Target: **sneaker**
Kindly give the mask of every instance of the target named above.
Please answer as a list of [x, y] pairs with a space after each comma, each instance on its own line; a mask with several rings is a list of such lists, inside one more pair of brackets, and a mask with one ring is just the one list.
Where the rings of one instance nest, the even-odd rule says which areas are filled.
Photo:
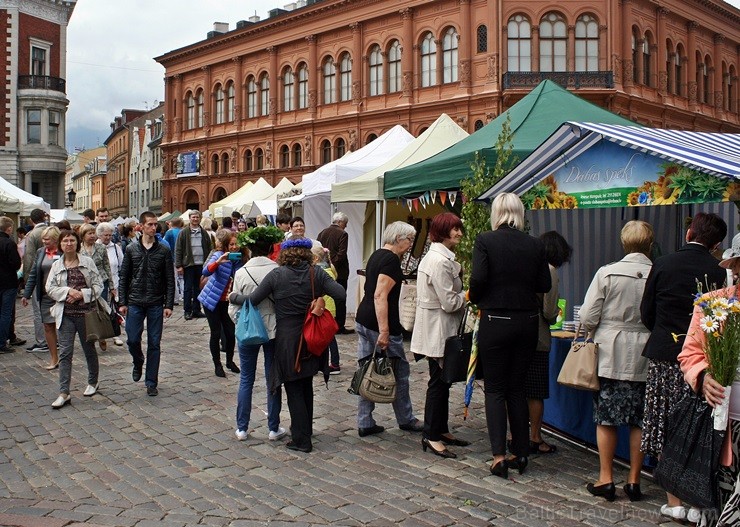
[[13, 346], [21, 346], [25, 345], [27, 341], [23, 339], [17, 337], [15, 338], [10, 340], [10, 345]]
[[147, 387], [147, 395], [150, 396], [156, 396], [158, 395], [158, 391], [157, 387]]
[[667, 517], [677, 521], [682, 522], [686, 519], [687, 513], [686, 508], [680, 505], [671, 507], [667, 504], [663, 504], [660, 509], [660, 514]]
[[701, 509], [696, 508], [692, 507], [689, 508], [687, 513], [686, 518], [689, 523], [694, 523], [694, 524], [698, 523], [701, 519], [702, 515]]
[[[268, 436], [270, 441], [275, 441], [280, 439], [287, 435], [287, 430], [282, 427], [278, 427], [278, 431], [270, 431]], [[237, 436], [239, 433], [239, 431], [237, 431]]]
[[119, 338], [118, 337], [114, 337], [113, 341], [116, 346], [121, 346], [123, 345], [123, 341]]
[[241, 441], [247, 440], [249, 436], [248, 431], [241, 430], [237, 429], [235, 432], [235, 434], [238, 440]]
[[26, 350], [29, 352], [48, 352], [49, 350], [48, 344], [44, 343], [38, 344], [40, 343], [35, 343]]
[[336, 375], [340, 374], [341, 370], [340, 366], [338, 365], [329, 364], [329, 374], [332, 375]]

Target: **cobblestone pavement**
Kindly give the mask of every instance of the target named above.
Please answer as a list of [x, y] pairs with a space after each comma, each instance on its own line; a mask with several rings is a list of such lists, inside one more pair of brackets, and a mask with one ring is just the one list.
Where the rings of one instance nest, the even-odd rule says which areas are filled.
[[[332, 376], [327, 390], [317, 376], [315, 386], [314, 451], [309, 455], [286, 450], [285, 441], [267, 441], [264, 377], [258, 374], [249, 440], [238, 442], [233, 434], [238, 375], [227, 372], [227, 379], [215, 377], [207, 345], [206, 319], [184, 321], [181, 307], [165, 325], [158, 397], [147, 397], [143, 383], [131, 381], [131, 360], [126, 348], [108, 344], [108, 351], [100, 353], [100, 390], [94, 397], [82, 397], [86, 376], [85, 359], [77, 343], [72, 377], [72, 403], [57, 411], [49, 406], [58, 394], [58, 373], [42, 369], [48, 355], [26, 352], [24, 347], [0, 357], [0, 525], [60, 527], [71, 525], [99, 525], [129, 527], [205, 525], [243, 527], [260, 526], [365, 525], [442, 526], [449, 525], [496, 526], [654, 525], [662, 523], [657, 510], [665, 495], [646, 481], [648, 500], [631, 504], [620, 490], [614, 504], [589, 496], [584, 485], [597, 476], [598, 457], [556, 440], [558, 454], [532, 457], [525, 475], [513, 472], [508, 481], [489, 475], [490, 454], [480, 391], [476, 390], [469, 420], [462, 421], [462, 387], [456, 385], [451, 392], [451, 428], [455, 434], [473, 442], [469, 448], [454, 447], [458, 459], [445, 460], [421, 451], [420, 435], [398, 430], [390, 405], [378, 405], [376, 420], [389, 429], [383, 434], [359, 439], [355, 422], [356, 398], [345, 392], [354, 369], [355, 335], [338, 336], [344, 368], [339, 376]], [[427, 374], [425, 362], [412, 363], [412, 397], [416, 415], [422, 419]], [[22, 338], [31, 338], [30, 308], [18, 306], [17, 331]], [[618, 468], [615, 479], [620, 488], [627, 472]], [[284, 426], [289, 427], [289, 414], [284, 400], [282, 417]]]

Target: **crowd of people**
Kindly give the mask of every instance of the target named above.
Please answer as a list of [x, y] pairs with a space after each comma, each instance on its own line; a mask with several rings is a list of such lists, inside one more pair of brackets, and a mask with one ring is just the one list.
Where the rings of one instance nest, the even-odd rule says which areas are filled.
[[[494, 477], [508, 478], [509, 469], [525, 473], [530, 456], [557, 453], [541, 436], [544, 400], [548, 398], [550, 327], [558, 312], [559, 268], [570, 260], [573, 249], [555, 230], [535, 238], [525, 233], [524, 206], [515, 194], [500, 194], [492, 202], [491, 229], [476, 235], [470, 270], [463, 269], [454, 252], [465, 234], [462, 220], [450, 211], [434, 217], [428, 227], [429, 245], [418, 266], [416, 316], [409, 351], [427, 361], [429, 374], [423, 420], [415, 416], [409, 392], [410, 366], [405, 348], [398, 302], [404, 277], [400, 261], [414, 245], [418, 230], [408, 222], [393, 222], [384, 229], [381, 246], [366, 260], [364, 293], [356, 312], [354, 329], [346, 328], [346, 299], [349, 274], [347, 216], [338, 211], [316, 240], [307, 238], [304, 218], [278, 214], [274, 227], [262, 216], [252, 225], [238, 215], [223, 219], [222, 226], [191, 209], [186, 227], [178, 217], [164, 228], [152, 212], [144, 212], [136, 225], [112, 226], [106, 209], [86, 213], [87, 223], [73, 229], [67, 224], [50, 225], [40, 209], [30, 215], [31, 230], [20, 229], [15, 243], [13, 220], [0, 218], [0, 352], [11, 352], [20, 339], [14, 334], [15, 300], [21, 279], [22, 304], [33, 306], [34, 341], [27, 350], [50, 353], [46, 369], [59, 369], [59, 393], [51, 407], [60, 408], [70, 401], [71, 363], [77, 334], [89, 368], [84, 396], [92, 396], [100, 389], [96, 342], [86, 340], [85, 313], [114, 306], [125, 319], [126, 340], [132, 360], [132, 380], [138, 382], [144, 374], [147, 395], [157, 396], [163, 322], [181, 302], [185, 320], [206, 317], [210, 331], [209, 348], [216, 377], [227, 376], [220, 356], [225, 353], [227, 370], [239, 374], [235, 436], [247, 440], [259, 351], [263, 351], [269, 440], [279, 440], [289, 432], [279, 424], [284, 388], [290, 415], [289, 449], [307, 453], [313, 449], [313, 378], [321, 372], [325, 382], [340, 371], [340, 352], [335, 338], [321, 356], [310, 352], [302, 333], [308, 305], [322, 297], [342, 333], [356, 332], [358, 365], [380, 351], [391, 361], [397, 393], [392, 405], [399, 429], [421, 434], [421, 448], [445, 459], [458, 457], [448, 446], [465, 447], [471, 443], [452, 434], [448, 425], [450, 384], [443, 379], [445, 341], [456, 333], [471, 305], [477, 306], [479, 359]], [[643, 498], [639, 482], [645, 454], [660, 459], [672, 410], [693, 388], [713, 406], [721, 402], [724, 390], [708, 373], [699, 338], [685, 339], [699, 323], [692, 305], [697, 282], [719, 287], [725, 282], [725, 268], [740, 273], [740, 234], [720, 264], [714, 254], [726, 236], [727, 225], [717, 214], [697, 213], [686, 232], [686, 245], [675, 253], [655, 259], [653, 227], [644, 221], [628, 221], [619, 234], [625, 257], [598, 269], [585, 296], [579, 317], [588, 337], [599, 343], [598, 370], [600, 385], [592, 405], [600, 464], [598, 478], [585, 488], [592, 495], [614, 501], [617, 491], [613, 469], [619, 426], [629, 426], [630, 468], [622, 491], [633, 502]], [[720, 489], [720, 526], [737, 517], [740, 428], [740, 388], [732, 391], [729, 432], [717, 484]], [[713, 525], [719, 515], [696, 509], [669, 494], [659, 513], [671, 519]], [[261, 345], [235, 341], [241, 311], [256, 306], [268, 337]], [[357, 432], [361, 438], [385, 432], [373, 415], [375, 403], [360, 396], [357, 407]], [[145, 320], [147, 328], [146, 354], [141, 343]], [[106, 340], [97, 340], [100, 351], [106, 350]], [[469, 289], [463, 287], [465, 273], [469, 273]]]

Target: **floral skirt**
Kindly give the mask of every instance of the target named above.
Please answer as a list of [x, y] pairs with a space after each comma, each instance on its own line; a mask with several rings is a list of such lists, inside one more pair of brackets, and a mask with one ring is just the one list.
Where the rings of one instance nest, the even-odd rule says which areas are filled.
[[654, 360], [650, 359], [648, 368], [646, 384], [644, 420], [640, 449], [643, 453], [657, 457], [661, 454], [665, 440], [666, 424], [672, 410], [681, 399], [690, 393], [691, 389], [685, 381], [678, 362], [673, 361]]
[[618, 380], [599, 377], [600, 385], [600, 390], [594, 394], [594, 406], [593, 415], [594, 421], [597, 425], [616, 426], [622, 426], [626, 425], [641, 428], [643, 424], [645, 386], [644, 382]]

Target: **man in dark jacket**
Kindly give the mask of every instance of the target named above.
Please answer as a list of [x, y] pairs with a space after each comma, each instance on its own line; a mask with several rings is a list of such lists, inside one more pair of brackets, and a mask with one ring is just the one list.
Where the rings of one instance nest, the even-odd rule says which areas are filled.
[[184, 297], [183, 304], [186, 320], [204, 317], [200, 304], [197, 298], [200, 293], [200, 282], [203, 266], [212, 248], [211, 237], [200, 225], [201, 216], [199, 211], [192, 209], [189, 213], [189, 225], [181, 230], [177, 237], [175, 249], [175, 266], [178, 274], [184, 278]]
[[[345, 231], [348, 224], [348, 218], [346, 214], [342, 212], [336, 212], [333, 216], [331, 225], [318, 234], [317, 239], [324, 247], [329, 249], [330, 259], [336, 270], [337, 274], [336, 281], [343, 287], [346, 293], [349, 274], [348, 247], [348, 233]], [[336, 320], [339, 327], [339, 332], [341, 335], [354, 332], [345, 328], [346, 316], [346, 300], [336, 302]]]
[[15, 350], [7, 345], [10, 333], [16, 296], [18, 288], [18, 272], [22, 263], [16, 244], [10, 237], [14, 229], [14, 221], [7, 216], [0, 216], [0, 353], [7, 353]]
[[[26, 243], [23, 261], [23, 276], [26, 281], [34, 264], [38, 249], [42, 247], [41, 235], [48, 226], [46, 222], [46, 213], [41, 209], [32, 209], [30, 216], [30, 222], [33, 226], [33, 228], [26, 237]], [[48, 352], [49, 350], [42, 321], [40, 306], [37, 295], [32, 295], [32, 301], [34, 332], [34, 341], [26, 350], [36, 352]]]
[[167, 244], [158, 241], [156, 237], [157, 218], [154, 213], [148, 211], [141, 214], [140, 221], [143, 226], [141, 238], [127, 246], [119, 276], [120, 314], [127, 316], [126, 323], [127, 344], [133, 359], [132, 377], [135, 382], [140, 380], [144, 361], [141, 342], [145, 318], [147, 322], [147, 349], [145, 382], [148, 396], [158, 395], [158, 375], [160, 359], [160, 344], [164, 319], [171, 316], [173, 307], [175, 284], [170, 251]]

